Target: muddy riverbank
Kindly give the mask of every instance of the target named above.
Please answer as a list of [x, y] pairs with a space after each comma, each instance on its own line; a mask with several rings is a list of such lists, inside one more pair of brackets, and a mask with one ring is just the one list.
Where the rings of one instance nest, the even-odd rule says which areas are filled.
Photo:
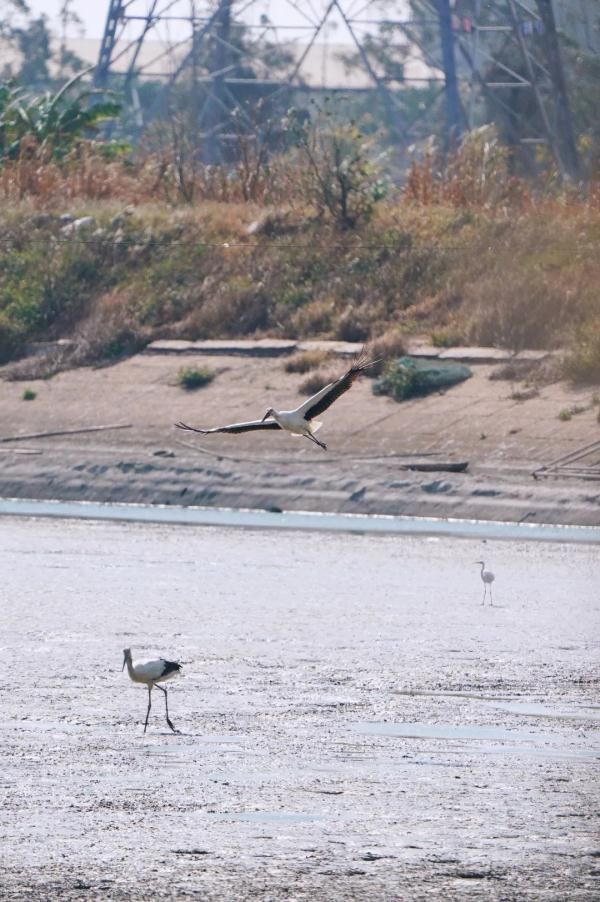
[[[531, 471], [598, 438], [597, 409], [591, 388], [573, 389], [563, 383], [542, 387], [538, 395], [521, 402], [515, 398], [516, 387], [506, 382], [489, 380], [492, 364], [473, 365], [473, 377], [444, 394], [400, 404], [372, 394], [370, 380], [362, 379], [325, 414], [322, 434], [330, 449], [325, 453], [303, 440], [281, 434], [189, 436], [173, 427], [179, 419], [208, 425], [263, 414], [268, 402], [285, 407], [298, 402], [298, 375], [286, 373], [282, 359], [198, 354], [174, 355], [142, 354], [111, 367], [75, 370], [30, 384], [36, 399], [23, 401], [23, 383], [0, 381], [0, 438], [19, 439], [0, 442], [0, 497], [181, 504], [219, 507], [373, 513], [591, 525], [600, 525], [600, 483], [578, 479], [534, 480]], [[185, 392], [175, 383], [182, 365], [208, 367], [218, 373], [211, 385], [196, 392]], [[108, 425], [127, 427], [90, 432], [68, 432]], [[468, 462], [463, 474], [443, 468]], [[567, 420], [559, 419], [560, 410], [578, 410]], [[432, 472], [409, 469], [414, 464], [434, 467]], [[347, 364], [340, 358], [331, 368], [342, 370]]]
[[[3, 898], [11, 900], [84, 899], [371, 899], [591, 900], [598, 897], [599, 868], [597, 767], [600, 759], [598, 553], [598, 546], [416, 537], [343, 535], [0, 518], [0, 563], [4, 577], [0, 623], [5, 677], [0, 683], [3, 730]], [[154, 700], [148, 733], [142, 733], [146, 694], [121, 672], [122, 648], [129, 646], [141, 657], [164, 655], [184, 661], [183, 676], [170, 684], [169, 709], [179, 735], [167, 731], [160, 699]], [[494, 606], [483, 605], [476, 561], [483, 555], [497, 575]]]

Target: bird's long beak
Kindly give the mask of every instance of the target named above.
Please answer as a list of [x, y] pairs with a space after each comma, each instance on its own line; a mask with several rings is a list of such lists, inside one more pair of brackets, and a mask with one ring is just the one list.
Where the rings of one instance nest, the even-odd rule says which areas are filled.
[[124, 656], [123, 662], [122, 671], [125, 669], [126, 663], [126, 657]]
[[270, 413], [270, 411], [268, 410], [263, 417], [261, 421], [262, 422], [263, 422], [269, 417]]

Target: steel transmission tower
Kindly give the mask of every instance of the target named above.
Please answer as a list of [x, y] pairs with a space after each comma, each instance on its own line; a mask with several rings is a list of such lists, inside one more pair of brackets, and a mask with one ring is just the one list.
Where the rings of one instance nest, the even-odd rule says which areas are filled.
[[[564, 177], [578, 178], [579, 166], [554, 11], [557, 0], [416, 0], [411, 4], [414, 12], [413, 21], [402, 29], [445, 73], [445, 90], [448, 128], [456, 133], [474, 128], [492, 119], [498, 123], [511, 144], [519, 148], [522, 156], [532, 172], [536, 169], [536, 144], [545, 147]], [[437, 49], [425, 25], [437, 16], [439, 20], [440, 45]]]
[[[207, 161], [214, 162], [223, 157], [223, 144], [233, 115], [245, 118], [244, 100], [292, 97], [326, 89], [327, 94], [367, 94], [375, 91], [384, 110], [393, 142], [403, 145], [415, 139], [400, 99], [400, 78], [389, 78], [384, 68], [367, 52], [365, 22], [373, 21], [380, 0], [313, 0], [306, 6], [299, 0], [278, 0], [277, 9], [281, 22], [269, 19], [269, 0], [133, 0], [109, 0], [105, 30], [94, 76], [96, 86], [124, 88], [130, 102], [136, 103], [136, 91], [145, 80], [162, 82], [164, 97], [181, 81], [193, 82], [199, 100], [198, 123], [200, 137], [216, 139], [205, 143]], [[306, 75], [307, 64], [319, 46], [326, 46], [336, 28], [336, 38], [356, 60], [352, 67], [361, 70], [360, 83], [315, 84], [313, 61], [312, 78]], [[442, 72], [428, 69], [413, 82], [443, 83]], [[360, 10], [360, 20], [352, 11]]]
[[[362, 85], [325, 86], [328, 94], [372, 91], [380, 99], [392, 140], [404, 147], [419, 137], [419, 121], [428, 117], [441, 118], [434, 106], [445, 103], [446, 145], [455, 145], [461, 133], [493, 119], [501, 123], [508, 140], [518, 148], [534, 170], [537, 144], [545, 146], [563, 175], [577, 177], [578, 163], [553, 8], [563, 0], [389, 0], [385, 7], [392, 15], [384, 18], [381, 0], [278, 0], [278, 22], [270, 19], [268, 0], [109, 0], [106, 25], [94, 78], [97, 86], [108, 86], [116, 78], [135, 101], [135, 88], [144, 80], [162, 80], [166, 94], [183, 78], [189, 79], [198, 98], [198, 130], [203, 137], [207, 163], [223, 159], [224, 140], [234, 115], [243, 120], [248, 99], [290, 97], [324, 88], [307, 79], [305, 69], [311, 53], [336, 29], [336, 41], [343, 41], [354, 56], [352, 65], [362, 73]], [[405, 57], [421, 61], [417, 76], [410, 76], [408, 66], [399, 74], [389, 70], [389, 55], [378, 55], [373, 35], [387, 33], [389, 46], [403, 47]], [[402, 95], [416, 84], [431, 89], [416, 115], [410, 116]]]

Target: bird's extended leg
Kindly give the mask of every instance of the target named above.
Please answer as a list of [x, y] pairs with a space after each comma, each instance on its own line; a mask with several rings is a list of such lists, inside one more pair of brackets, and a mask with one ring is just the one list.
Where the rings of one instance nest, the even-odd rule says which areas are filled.
[[148, 694], [149, 692], [148, 701], [148, 705], [145, 722], [144, 727], [144, 732], [145, 734], [147, 728], [150, 710], [151, 710], [151, 694], [152, 688], [150, 684], [148, 687]]
[[492, 588], [492, 587], [491, 583], [489, 587], [490, 597], [490, 605], [494, 606], [493, 605]]
[[486, 596], [487, 592], [487, 586], [484, 582], [484, 591], [482, 600], [481, 605], [484, 605], [485, 603]]
[[327, 450], [327, 447], [325, 443], [320, 441], [316, 436], [311, 433], [304, 433], [304, 435], [320, 447], [325, 450]]
[[157, 689], [160, 689], [164, 694], [165, 700], [166, 716], [166, 720], [169, 726], [173, 732], [178, 732], [172, 723], [169, 717], [167, 696], [167, 692], [166, 688], [162, 687], [158, 683], [154, 683]]

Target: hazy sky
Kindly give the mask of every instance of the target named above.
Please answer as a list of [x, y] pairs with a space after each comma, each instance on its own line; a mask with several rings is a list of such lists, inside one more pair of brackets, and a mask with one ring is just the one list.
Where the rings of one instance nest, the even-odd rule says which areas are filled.
[[[297, 0], [297, 3], [286, 0], [255, 0], [248, 2], [241, 1], [235, 4], [238, 9], [249, 8], [244, 15], [246, 21], [258, 23], [261, 13], [266, 13], [274, 24], [298, 27], [299, 31], [294, 36], [299, 38], [301, 26], [311, 27], [327, 4], [327, 0]], [[73, 0], [71, 7], [83, 21], [86, 37], [98, 38], [103, 34], [108, 7], [108, 0]], [[62, 0], [28, 0], [29, 5], [36, 14], [45, 13], [49, 19], [53, 30], [60, 31], [60, 24], [58, 15]], [[375, 4], [366, 0], [344, 0], [343, 7], [346, 12], [358, 18], [376, 18]], [[330, 41], [348, 41], [346, 30], [338, 18], [338, 27], [331, 29], [328, 36]], [[191, 5], [190, 0], [176, 0], [170, 10], [180, 15], [188, 13]], [[145, 14], [150, 5], [149, 0], [134, 0], [130, 5], [130, 12]], [[396, 0], [396, 4], [391, 2], [389, 16], [399, 15], [403, 5], [402, 0]], [[197, 0], [196, 7], [200, 12], [208, 8], [208, 4]], [[159, 9], [166, 6], [169, 0], [159, 0]], [[77, 33], [76, 29], [70, 28], [70, 32], [74, 37]], [[171, 28], [176, 30], [178, 25], [172, 24]]]

